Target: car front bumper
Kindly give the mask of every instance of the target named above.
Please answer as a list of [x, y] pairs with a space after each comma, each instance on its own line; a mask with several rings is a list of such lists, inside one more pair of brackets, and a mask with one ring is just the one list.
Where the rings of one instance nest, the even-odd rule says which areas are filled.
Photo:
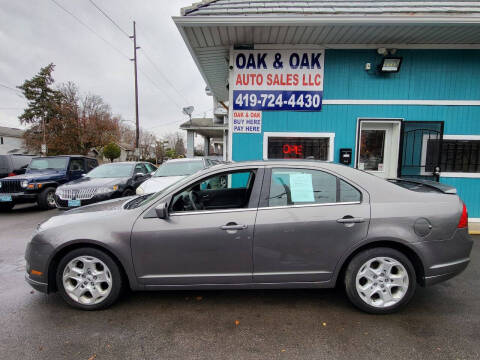
[[[80, 200], [80, 206], [84, 206], [87, 205], [93, 204], [99, 202], [109, 200], [120, 197], [121, 193], [117, 192], [113, 192], [111, 193], [107, 193], [93, 196], [91, 199], [84, 200]], [[57, 206], [57, 208], [68, 210], [69, 209], [74, 209], [78, 207], [80, 207], [78, 206], [69, 206], [68, 204], [68, 200], [64, 200], [60, 199], [57, 195], [55, 195], [55, 199]]]
[[[11, 196], [12, 200], [11, 202], [16, 204], [23, 203], [37, 202], [38, 193], [26, 192], [21, 192], [19, 193], [0, 193], [0, 195], [7, 195]], [[8, 202], [1, 202], [4, 203], [10, 203]]]
[[25, 252], [26, 267], [25, 280], [35, 289], [41, 292], [48, 293], [50, 288], [48, 282], [49, 276], [48, 272], [49, 268], [49, 261], [53, 252], [53, 247], [49, 244], [41, 241], [35, 240], [35, 237], [40, 235], [36, 234], [33, 238], [27, 245]]

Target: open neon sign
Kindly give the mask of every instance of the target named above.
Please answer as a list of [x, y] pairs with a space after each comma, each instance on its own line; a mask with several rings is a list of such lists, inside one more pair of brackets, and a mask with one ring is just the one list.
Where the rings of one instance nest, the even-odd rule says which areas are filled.
[[284, 144], [282, 148], [282, 150], [283, 154], [288, 155], [292, 155], [303, 156], [303, 145], [296, 145]]

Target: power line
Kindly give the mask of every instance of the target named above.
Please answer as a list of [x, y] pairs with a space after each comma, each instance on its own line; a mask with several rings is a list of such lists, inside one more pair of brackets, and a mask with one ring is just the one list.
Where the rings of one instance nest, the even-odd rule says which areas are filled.
[[184, 101], [188, 103], [189, 102], [185, 95], [180, 92], [170, 81], [163, 73], [149, 56], [146, 51], [142, 48], [141, 50], [143, 53], [145, 57], [151, 64], [160, 75], [167, 84], [170, 85], [170, 86]]
[[11, 87], [7, 85], [1, 84], [0, 82], [0, 86], [4, 88], [8, 89], [21, 94], [21, 90], [20, 92], [18, 89]]
[[123, 57], [127, 59], [131, 59], [129, 57], [120, 50], [114, 45], [98, 33], [91, 27], [83, 21], [70, 11], [61, 5], [55, 0], [51, 0], [53, 3], [65, 12], [71, 16], [78, 22], [92, 33], [103, 41]]
[[179, 104], [175, 98], [174, 98], [163, 89], [154, 82], [142, 69], [139, 69], [139, 70], [146, 79], [156, 88], [161, 92], [163, 93], [173, 102], [180, 108], [182, 108], [182, 105]]
[[119, 30], [126, 36], [130, 39], [130, 35], [117, 24], [119, 23], [116, 22], [103, 10], [92, 0], [89, 0], [90, 3], [100, 12]]

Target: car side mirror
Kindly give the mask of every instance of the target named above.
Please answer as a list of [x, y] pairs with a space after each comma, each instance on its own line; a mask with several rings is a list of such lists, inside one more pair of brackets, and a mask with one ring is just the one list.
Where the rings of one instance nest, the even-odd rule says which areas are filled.
[[135, 173], [134, 178], [137, 179], [142, 177], [145, 175], [142, 173]]
[[162, 202], [155, 208], [155, 212], [156, 212], [158, 218], [163, 219], [167, 219], [169, 216], [168, 207], [168, 203], [164, 202]]

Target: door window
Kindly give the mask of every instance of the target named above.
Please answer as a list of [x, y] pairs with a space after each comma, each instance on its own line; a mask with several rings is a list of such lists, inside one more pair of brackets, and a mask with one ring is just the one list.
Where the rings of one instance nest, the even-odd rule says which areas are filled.
[[174, 196], [172, 201], [171, 210], [174, 212], [207, 210], [232, 209], [244, 208], [248, 207], [251, 191], [253, 187], [255, 176], [255, 170], [229, 172], [213, 175], [185, 188]]
[[85, 171], [84, 162], [84, 160], [82, 159], [71, 159], [69, 167], [70, 172], [71, 171]]
[[145, 164], [138, 163], [140, 164], [136, 164], [134, 172], [134, 174], [140, 173], [143, 174], [147, 174], [148, 171], [147, 170], [145, 166], [143, 165]]
[[98, 166], [98, 164], [97, 160], [89, 159], [86, 160], [87, 164], [87, 172], [88, 172]]
[[372, 171], [383, 171], [384, 163], [384, 154], [386, 131], [384, 130], [362, 130], [361, 135], [360, 152], [359, 169], [363, 170]]
[[344, 202], [357, 202], [361, 200], [361, 195], [359, 191], [349, 184], [333, 175], [319, 170], [278, 168], [272, 170], [272, 173], [268, 203], [269, 207], [311, 204], [318, 204]]
[[147, 168], [148, 172], [150, 172], [150, 173], [155, 171], [157, 168], [153, 165], [149, 163], [145, 163], [145, 165]]

